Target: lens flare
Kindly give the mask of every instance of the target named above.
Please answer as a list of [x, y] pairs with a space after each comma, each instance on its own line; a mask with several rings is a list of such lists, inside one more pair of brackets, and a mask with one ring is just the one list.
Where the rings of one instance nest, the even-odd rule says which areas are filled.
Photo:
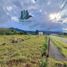
[[52, 13], [50, 14], [49, 15], [49, 20], [51, 20], [53, 22], [58, 22], [61, 18], [61, 14], [59, 13]]

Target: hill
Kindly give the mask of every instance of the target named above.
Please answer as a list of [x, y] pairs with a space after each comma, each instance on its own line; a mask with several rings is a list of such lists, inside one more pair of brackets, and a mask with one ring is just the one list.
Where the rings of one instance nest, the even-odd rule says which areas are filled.
[[39, 32], [43, 32], [43, 34], [56, 34], [63, 35], [67, 35], [67, 33], [62, 32], [50, 31], [38, 31], [40, 30], [33, 31], [29, 31], [16, 28], [10, 27], [12, 28], [0, 28], [0, 35], [4, 35], [4, 34], [8, 35], [21, 34], [34, 34], [32, 35], [37, 34], [39, 34]]
[[15, 28], [0, 28], [0, 35], [7, 34], [5, 35], [9, 35], [12, 34], [10, 35], [15, 34], [25, 34], [27, 33], [23, 30], [22, 30]]

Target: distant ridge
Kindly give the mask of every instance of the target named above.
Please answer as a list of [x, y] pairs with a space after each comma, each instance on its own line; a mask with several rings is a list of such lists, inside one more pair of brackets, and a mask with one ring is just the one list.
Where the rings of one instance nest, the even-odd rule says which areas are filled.
[[13, 34], [25, 34], [25, 31], [17, 28], [0, 28], [0, 34], [4, 34], [8, 35]]
[[8, 34], [6, 35], [15, 34], [38, 34], [38, 32], [43, 32], [43, 34], [66, 34], [67, 36], [67, 33], [62, 32], [50, 31], [38, 31], [40, 30], [32, 31], [28, 31], [16, 28], [11, 27], [9, 28], [0, 28], [0, 34]]
[[10, 27], [12, 28], [8, 28], [8, 29], [17, 31], [18, 32], [23, 32], [25, 31], [17, 28]]

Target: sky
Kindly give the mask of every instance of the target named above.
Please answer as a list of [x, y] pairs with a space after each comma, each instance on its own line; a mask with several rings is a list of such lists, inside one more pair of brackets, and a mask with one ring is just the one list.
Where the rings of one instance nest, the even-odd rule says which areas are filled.
[[[13, 27], [18, 28], [24, 30], [35, 30], [50, 31], [60, 31], [67, 32], [67, 0], [5, 0], [7, 1], [3, 0], [0, 0], [0, 27], [8, 27], [6, 28]], [[20, 22], [19, 19], [19, 18], [21, 14], [22, 9], [23, 10], [28, 10], [30, 15], [32, 15], [32, 17], [28, 20], [24, 22]]]

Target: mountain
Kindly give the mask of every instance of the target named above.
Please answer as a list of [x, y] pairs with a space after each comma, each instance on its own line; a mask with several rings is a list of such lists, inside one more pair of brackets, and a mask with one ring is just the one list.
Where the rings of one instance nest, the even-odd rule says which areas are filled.
[[0, 34], [4, 34], [8, 35], [13, 34], [25, 34], [25, 31], [15, 28], [0, 28]]
[[10, 30], [14, 30], [19, 33], [22, 34], [35, 34], [37, 32], [35, 31], [29, 31], [16, 28], [9, 28]]
[[67, 34], [67, 33], [60, 32], [52, 31], [38, 31], [40, 30], [33, 31], [29, 31], [23, 30], [16, 28], [10, 27], [12, 28], [0, 28], [0, 35], [6, 34], [7, 35], [21, 34], [38, 34], [39, 32], [43, 32], [43, 34]]
[[10, 27], [12, 28], [0, 28], [0, 35], [6, 34], [7, 35], [20, 34], [35, 34], [37, 32], [35, 31], [29, 31], [23, 30], [16, 28]]

